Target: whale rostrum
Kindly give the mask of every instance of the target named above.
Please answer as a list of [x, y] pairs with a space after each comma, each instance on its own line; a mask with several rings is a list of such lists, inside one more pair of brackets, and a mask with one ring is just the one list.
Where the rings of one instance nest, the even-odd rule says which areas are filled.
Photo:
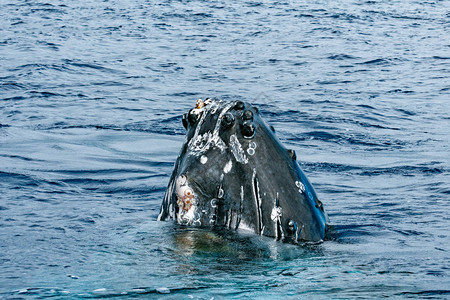
[[275, 130], [263, 121], [256, 107], [243, 101], [229, 102], [207, 99], [197, 101], [196, 106], [182, 117], [182, 122], [187, 131], [186, 138], [175, 164], [162, 204], [158, 220], [172, 219], [181, 225], [200, 226], [222, 226], [233, 230], [244, 229], [279, 240], [295, 242], [306, 241], [318, 242], [324, 239], [328, 220], [323, 205], [319, 200], [315, 191], [296, 161], [297, 156], [295, 151], [286, 149], [275, 135]]

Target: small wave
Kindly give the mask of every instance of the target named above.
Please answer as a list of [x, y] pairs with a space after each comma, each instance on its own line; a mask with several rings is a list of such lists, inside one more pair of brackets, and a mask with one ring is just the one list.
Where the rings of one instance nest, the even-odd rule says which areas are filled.
[[[4, 157], [14, 159], [18, 159], [29, 162], [36, 161], [45, 162], [42, 160], [38, 160], [23, 156], [17, 155], [12, 155], [0, 154], [0, 157]], [[2, 127], [1, 123], [0, 126], [1, 127]], [[6, 126], [4, 127], [8, 127], [10, 126]]]
[[53, 50], [60, 50], [58, 49], [62, 46], [60, 44], [56, 44], [51, 42], [43, 41], [38, 41], [37, 43], [48, 47]]
[[21, 96], [14, 96], [12, 97], [2, 99], [5, 101], [20, 101], [26, 99], [25, 97]]
[[[8, 91], [9, 90], [14, 90], [25, 89], [26, 87], [25, 85], [20, 83], [14, 82], [4, 82], [0, 84], [0, 90]], [[7, 98], [10, 99], [12, 98]]]
[[[399, 140], [394, 139], [392, 140], [381, 140], [375, 137], [371, 138], [370, 136], [363, 134], [358, 134], [338, 133], [334, 134], [328, 131], [313, 131], [299, 134], [291, 134], [285, 138], [290, 142], [296, 144], [303, 141], [314, 140], [321, 141], [329, 143], [348, 144], [348, 145], [366, 147], [370, 148], [370, 151], [377, 151], [381, 149], [388, 149], [390, 150], [404, 148], [407, 144], [406, 142]], [[375, 125], [366, 125], [366, 127], [378, 127]]]
[[317, 16], [310, 14], [306, 13], [302, 13], [300, 14], [294, 15], [294, 17], [301, 18], [314, 18]]
[[357, 240], [365, 236], [372, 236], [381, 231], [386, 230], [383, 226], [375, 224], [348, 224], [344, 225], [330, 225], [327, 231], [327, 240], [334, 240], [340, 243], [349, 244], [357, 243]]
[[301, 162], [300, 165], [304, 168], [313, 171], [323, 171], [330, 172], [347, 173], [353, 171], [361, 171], [365, 168], [358, 166], [347, 165], [334, 163], [321, 162], [319, 163]]
[[413, 116], [417, 115], [417, 113], [409, 110], [403, 109], [397, 109], [395, 110], [405, 115], [409, 116]]
[[143, 111], [146, 109], [140, 108], [132, 108], [121, 106], [119, 107], [115, 107], [112, 109], [127, 111], [134, 112], [138, 112]]
[[25, 70], [43, 70], [47, 69], [52, 65], [47, 64], [37, 63], [29, 63], [31, 64], [26, 64], [18, 66], [10, 69], [7, 71], [14, 72]]
[[424, 234], [425, 233], [413, 230], [406, 230], [390, 229], [393, 231], [397, 233], [401, 234], [405, 236], [419, 236]]
[[333, 14], [329, 15], [330, 18], [337, 19], [342, 19], [350, 21], [361, 19], [361, 17], [353, 14], [345, 13], [335, 13], [337, 14]]
[[429, 175], [440, 174], [444, 172], [445, 170], [438, 168], [423, 166], [395, 166], [397, 167], [383, 168], [367, 168], [359, 175], [366, 176], [373, 176], [391, 174], [407, 176], [422, 174]]
[[48, 14], [49, 13], [66, 14], [66, 12], [64, 10], [55, 8], [34, 8], [30, 10], [32, 13], [36, 13], [41, 12]]
[[79, 125], [73, 125], [63, 122], [56, 123], [51, 125], [36, 125], [34, 129], [41, 130], [56, 130], [79, 129], [89, 129], [102, 130], [119, 131], [142, 132], [163, 134], [170, 135], [183, 135], [185, 132], [183, 128], [179, 125], [178, 120], [181, 120], [181, 117], [177, 116], [172, 119], [177, 120], [176, 125], [173, 120], [162, 120], [147, 122], [138, 122], [130, 124], [126, 124], [121, 126], [104, 124], [102, 125], [89, 124]]
[[344, 80], [317, 80], [319, 81], [315, 81], [319, 84], [324, 85], [341, 84], [346, 84], [355, 82], [356, 81]]
[[369, 65], [388, 65], [392, 62], [389, 59], [379, 58], [375, 59], [374, 59], [362, 62], [363, 63], [358, 63], [356, 64]]
[[416, 92], [409, 90], [398, 89], [395, 89], [387, 91], [388, 95], [390, 93], [398, 93], [409, 94], [413, 94]]
[[103, 71], [110, 73], [123, 73], [114, 69], [102, 66], [98, 64], [81, 62], [70, 60], [64, 60], [64, 64], [68, 66], [72, 66], [81, 69], [90, 69], [94, 70]]
[[[137, 174], [135, 173], [143, 174], [147, 177], [161, 176], [161, 174], [157, 173], [156, 174], [152, 171], [143, 169], [132, 169], [112, 168], [110, 169], [95, 169], [91, 170], [87, 169], [77, 169], [71, 170], [67, 169], [61, 170], [49, 170], [48, 172], [74, 176], [87, 177], [85, 176], [99, 175], [103, 176], [108, 175], [117, 175], [129, 173]], [[170, 166], [173, 164], [169, 163], [157, 162], [145, 161], [145, 164], [153, 167], [158, 166]], [[108, 160], [111, 161], [124, 164], [131, 163], [135, 164], [140, 163], [144, 164], [144, 161], [120, 160]]]
[[168, 96], [172, 98], [172, 97], [179, 98], [195, 98], [202, 97], [200, 96], [204, 93], [200, 92], [175, 92], [177, 93], [173, 93], [166, 95]]
[[413, 296], [413, 295], [417, 296], [428, 297], [432, 297], [446, 295], [450, 295], [450, 290], [423, 290], [425, 291], [409, 292], [410, 291], [398, 293], [395, 295], [400, 296]]
[[15, 185], [30, 186], [38, 186], [41, 181], [29, 175], [28, 175], [17, 173], [8, 172], [0, 171], [0, 178], [2, 182], [6, 182], [9, 181], [15, 184]]
[[300, 162], [301, 166], [308, 170], [326, 172], [349, 173], [357, 174], [361, 176], [368, 176], [391, 175], [402, 175], [406, 176], [415, 175], [431, 175], [444, 173], [450, 171], [443, 168], [436, 167], [430, 166], [414, 166], [408, 165], [388, 167], [383, 168], [381, 167], [357, 166], [323, 162], [316, 163]]
[[383, 10], [378, 10], [380, 11], [374, 10], [369, 10], [363, 9], [362, 12], [367, 15], [378, 15], [382, 16], [386, 18], [400, 19], [411, 20], [426, 20], [428, 19], [422, 16], [416, 15], [399, 14], [394, 11], [390, 10], [387, 11]]
[[321, 140], [324, 141], [336, 141], [341, 139], [341, 136], [339, 135], [333, 134], [329, 132], [323, 131], [313, 131], [305, 133], [305, 136], [315, 139]]
[[345, 54], [337, 54], [335, 55], [329, 56], [328, 59], [335, 60], [354, 60], [359, 58], [351, 55]]
[[450, 57], [438, 56], [434, 56], [431, 58], [441, 60], [449, 60], [450, 58]]
[[65, 97], [66, 95], [55, 93], [54, 92], [42, 91], [31, 90], [31, 91], [26, 92], [34, 97], [50, 98], [51, 97]]
[[43, 298], [52, 297], [65, 297], [70, 294], [70, 292], [61, 288], [55, 287], [27, 287], [29, 288], [25, 288], [15, 291], [16, 292], [10, 294], [10, 296], [27, 296], [40, 297], [38, 298], [45, 297]]
[[118, 291], [113, 289], [101, 288], [96, 289], [89, 293], [76, 295], [80, 298], [97, 298], [99, 297], [104, 298], [125, 297], [129, 297], [133, 298], [147, 295], [147, 297], [158, 297], [155, 295], [168, 294], [175, 294], [179, 293], [184, 294], [190, 291], [195, 291], [205, 289], [209, 287], [203, 286], [192, 286], [188, 287], [159, 287], [155, 288], [145, 287], [137, 287], [127, 291]]
[[264, 3], [263, 2], [249, 1], [245, 3], [247, 4], [246, 5], [249, 7], [255, 8], [256, 7], [264, 6]]

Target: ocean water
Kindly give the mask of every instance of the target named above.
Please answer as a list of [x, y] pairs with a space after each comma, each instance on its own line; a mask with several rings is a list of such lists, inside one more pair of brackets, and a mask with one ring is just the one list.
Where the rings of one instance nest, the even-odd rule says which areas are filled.
[[[169, 299], [281, 299], [413, 298], [450, 298], [450, 147], [450, 1], [341, 0], [335, 1], [261, 1], [133, 0], [112, 1], [2, 0], [0, 4], [0, 299], [156, 298]], [[290, 245], [244, 232], [229, 232], [177, 227], [172, 222], [156, 222], [163, 195], [184, 137], [180, 116], [194, 105], [196, 99], [208, 97], [248, 101], [258, 106], [264, 119], [275, 128], [285, 146], [295, 149], [300, 165], [313, 183], [334, 227], [327, 240], [317, 245]]]

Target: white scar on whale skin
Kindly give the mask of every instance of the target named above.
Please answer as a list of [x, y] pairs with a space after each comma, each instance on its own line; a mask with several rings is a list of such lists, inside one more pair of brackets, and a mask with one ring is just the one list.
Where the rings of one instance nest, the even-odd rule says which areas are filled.
[[[279, 194], [277, 192], [276, 198], [274, 201], [274, 205], [271, 214], [271, 218], [274, 223], [274, 227], [275, 237], [277, 240], [281, 238], [282, 239], [284, 239], [284, 234], [283, 229], [281, 225], [282, 209], [283, 208], [279, 206], [278, 201]], [[281, 236], [278, 235], [278, 230], [279, 228], [281, 232]]]
[[203, 112], [199, 121], [193, 137], [192, 138], [189, 144], [189, 148], [192, 142], [193, 141], [197, 139], [201, 126], [202, 125], [211, 106], [207, 105], [207, 106], [197, 109], [192, 110], [193, 113], [198, 114], [202, 113]]
[[224, 167], [223, 171], [225, 172], [223, 173], [229, 173], [231, 171], [232, 165], [232, 161], [230, 160]]
[[189, 146], [190, 154], [197, 156], [201, 155], [207, 151], [213, 146], [215, 146], [224, 151], [226, 147], [224, 142], [223, 141], [219, 136], [215, 137], [213, 135], [211, 132], [207, 132], [202, 135], [197, 136], [194, 140], [194, 138], [189, 142]]
[[262, 222], [262, 200], [260, 195], [259, 182], [256, 176], [256, 170], [254, 167], [253, 172], [252, 181], [254, 186], [253, 187], [253, 191], [255, 202], [256, 208], [258, 212], [258, 222], [259, 226], [258, 231], [259, 229], [259, 233], [261, 236], [263, 231], [264, 227], [264, 226]]
[[248, 147], [247, 149], [247, 153], [252, 156], [253, 155], [255, 154], [255, 150], [257, 146], [255, 142], [250, 142]]
[[246, 164], [248, 163], [248, 159], [245, 154], [239, 141], [235, 134], [234, 134], [230, 136], [230, 142], [229, 142], [232, 154], [233, 154], [237, 162], [241, 163], [242, 164]]
[[226, 145], [224, 141], [220, 138], [219, 133], [222, 116], [232, 107], [232, 103], [223, 108], [217, 119], [215, 127], [213, 131], [209, 131], [199, 136], [200, 127], [201, 128], [209, 111], [212, 110], [212, 114], [216, 112], [217, 107], [210, 107], [209, 109], [205, 109], [209, 106], [207, 104], [203, 109], [203, 113], [201, 118], [197, 126], [196, 131], [193, 136], [188, 145], [191, 154], [197, 156], [201, 155], [210, 149], [215, 147], [220, 149], [222, 153], [226, 150]]
[[202, 157], [201, 155], [200, 161], [203, 165], [204, 164], [208, 161], [208, 158], [207, 157], [203, 155]]
[[298, 188], [298, 190], [301, 194], [302, 193], [305, 191], [305, 187], [303, 183], [299, 181], [296, 181], [295, 183]]

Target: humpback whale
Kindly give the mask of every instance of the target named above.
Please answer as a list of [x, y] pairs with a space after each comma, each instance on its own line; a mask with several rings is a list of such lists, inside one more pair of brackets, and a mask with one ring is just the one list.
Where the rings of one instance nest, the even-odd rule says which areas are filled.
[[322, 204], [308, 179], [297, 163], [295, 151], [286, 149], [275, 135], [275, 130], [263, 121], [257, 108], [249, 103], [240, 101], [230, 102], [208, 98], [204, 101], [198, 100], [194, 108], [182, 116], [182, 123], [186, 130], [186, 138], [175, 164], [162, 204], [158, 220], [175, 220], [178, 224], [192, 226], [219, 226], [235, 230], [242, 229], [250, 230], [257, 234], [272, 237], [278, 240], [296, 243], [302, 241], [320, 242], [324, 239], [328, 219]]

